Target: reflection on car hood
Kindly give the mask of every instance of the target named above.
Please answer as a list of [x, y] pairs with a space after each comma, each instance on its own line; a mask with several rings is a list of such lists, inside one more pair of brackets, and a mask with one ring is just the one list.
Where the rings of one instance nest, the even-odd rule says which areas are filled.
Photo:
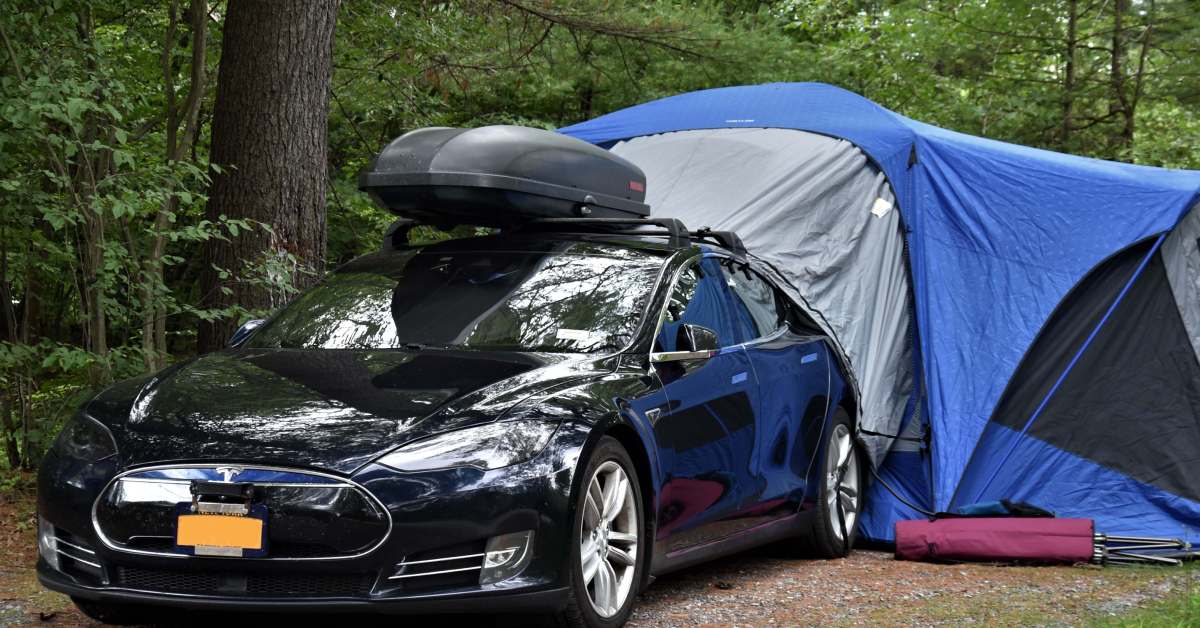
[[517, 402], [546, 387], [596, 373], [597, 362], [563, 355], [466, 351], [378, 351], [257, 349], [214, 353], [146, 378], [115, 385], [93, 400], [86, 411], [112, 428], [124, 466], [163, 462], [215, 460], [316, 467], [348, 473], [399, 444], [434, 433], [494, 419]]

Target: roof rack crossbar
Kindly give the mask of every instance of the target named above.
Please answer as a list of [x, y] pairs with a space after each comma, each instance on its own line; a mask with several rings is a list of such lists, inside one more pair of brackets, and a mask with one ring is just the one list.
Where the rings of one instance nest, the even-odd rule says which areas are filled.
[[718, 231], [705, 227], [691, 233], [693, 236], [699, 239], [709, 239], [715, 241], [721, 246], [727, 249], [736, 256], [745, 257], [748, 252], [741, 238], [734, 231]]
[[406, 218], [399, 218], [392, 222], [386, 230], [383, 239], [383, 243], [382, 250], [387, 251], [398, 250], [407, 246], [409, 232], [419, 224], [414, 220]]
[[667, 231], [669, 238], [669, 245], [674, 248], [685, 248], [691, 245], [689, 232], [680, 220], [675, 218], [541, 218], [528, 221], [523, 225], [540, 226], [551, 226], [570, 227], [574, 226], [587, 227], [617, 227], [627, 226], [632, 228], [657, 226]]

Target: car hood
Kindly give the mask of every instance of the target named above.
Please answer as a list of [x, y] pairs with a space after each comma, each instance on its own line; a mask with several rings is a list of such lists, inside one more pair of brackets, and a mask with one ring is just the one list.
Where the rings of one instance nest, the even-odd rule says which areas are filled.
[[420, 351], [285, 350], [241, 349], [207, 355], [148, 377], [115, 385], [93, 400], [85, 410], [112, 429], [124, 467], [157, 463], [223, 461], [312, 467], [348, 474], [399, 444], [446, 430], [494, 420], [518, 402], [563, 383], [604, 373], [604, 362], [556, 354], [432, 350]]

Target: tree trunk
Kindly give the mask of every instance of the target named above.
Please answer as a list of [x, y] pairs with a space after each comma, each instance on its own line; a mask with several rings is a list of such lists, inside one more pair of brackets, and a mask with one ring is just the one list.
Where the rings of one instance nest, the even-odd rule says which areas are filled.
[[1113, 0], [1113, 24], [1110, 69], [1110, 79], [1112, 94], [1110, 104], [1110, 112], [1119, 114], [1122, 123], [1118, 132], [1112, 134], [1112, 159], [1119, 159], [1132, 142], [1134, 113], [1126, 87], [1125, 62], [1127, 35], [1127, 29], [1124, 21], [1128, 12], [1130, 0]]
[[1078, 0], [1068, 0], [1068, 6], [1066, 47], [1064, 52], [1065, 64], [1062, 105], [1062, 117], [1060, 145], [1063, 150], [1069, 150], [1069, 145], [1074, 124], [1074, 100], [1076, 84], [1076, 62], [1078, 43]]
[[[188, 154], [198, 133], [199, 110], [206, 85], [206, 60], [207, 4], [205, 0], [191, 0], [190, 9], [192, 52], [189, 90], [181, 111], [177, 104], [174, 79], [175, 70], [172, 58], [177, 35], [178, 13], [178, 0], [172, 0], [168, 10], [169, 21], [161, 61], [164, 84], [164, 116], [166, 124], [166, 160], [168, 164], [180, 161]], [[142, 343], [146, 370], [155, 371], [163, 367], [166, 355], [165, 326], [166, 308], [157, 294], [157, 290], [163, 283], [163, 259], [166, 245], [164, 231], [169, 227], [170, 216], [178, 210], [178, 197], [170, 196], [159, 210], [154, 220], [152, 242], [144, 267], [140, 296], [143, 318]], [[182, 121], [184, 126], [180, 137], [179, 126]]]
[[0, 432], [4, 434], [5, 452], [9, 468], [16, 469], [21, 467], [21, 454], [17, 439], [17, 424], [12, 419], [12, 411], [13, 401], [6, 391], [0, 394]]
[[[249, 276], [248, 267], [292, 253], [302, 266], [320, 272], [324, 261], [326, 232], [325, 205], [327, 174], [327, 137], [328, 95], [332, 70], [333, 35], [339, 0], [240, 0], [228, 4], [212, 131], [211, 161], [223, 170], [214, 177], [206, 212], [209, 220], [219, 221], [222, 216], [255, 220], [271, 226], [273, 234], [261, 229], [240, 232], [228, 242], [212, 238], [203, 245], [202, 308], [224, 308], [235, 304], [255, 310], [277, 306], [278, 292]], [[202, 353], [220, 348], [233, 331], [236, 321], [229, 317], [199, 325], [198, 350]], [[297, 274], [287, 280], [301, 288], [313, 281], [314, 274]], [[230, 273], [224, 281], [214, 266]]]
[[[0, 339], [16, 343], [21, 342], [18, 336], [16, 313], [13, 304], [11, 285], [8, 275], [7, 225], [0, 221], [0, 311], [3, 315], [3, 325], [0, 329]], [[17, 376], [14, 372], [0, 374], [5, 376], [6, 384], [4, 390], [0, 390], [0, 432], [3, 436], [9, 468], [14, 469], [20, 465], [20, 451], [16, 438], [16, 428], [11, 418], [12, 403], [9, 390], [16, 387], [9, 381]]]
[[1141, 47], [1137, 63], [1134, 70], [1132, 93], [1127, 99], [1124, 124], [1122, 136], [1125, 146], [1130, 148], [1134, 146], [1136, 127], [1136, 116], [1137, 108], [1142, 96], [1145, 83], [1148, 59], [1155, 33], [1156, 4], [1155, 0], [1149, 0], [1140, 11], [1144, 21], [1144, 25], [1140, 39]]
[[[111, 146], [114, 142], [94, 118], [90, 117], [86, 121], [77, 157], [78, 161], [74, 178], [74, 196], [83, 219], [80, 241], [80, 266], [82, 274], [81, 307], [86, 320], [84, 338], [84, 346], [97, 357], [89, 369], [89, 382], [94, 388], [111, 382], [111, 372], [108, 362], [106, 294], [103, 275], [105, 271], [106, 225], [105, 215], [92, 206], [92, 201], [98, 194], [101, 181], [109, 174], [110, 153], [107, 149], [92, 150], [89, 146], [98, 139]], [[76, 28], [82, 44], [90, 45], [94, 34], [94, 24], [90, 6], [80, 10]], [[89, 72], [95, 72], [95, 59], [88, 56], [85, 66]], [[104, 102], [98, 89], [95, 95], [98, 103]]]

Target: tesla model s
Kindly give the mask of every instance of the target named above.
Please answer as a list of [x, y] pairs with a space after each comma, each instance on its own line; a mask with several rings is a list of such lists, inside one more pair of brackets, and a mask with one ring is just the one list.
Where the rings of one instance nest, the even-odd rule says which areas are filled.
[[68, 594], [89, 617], [106, 622], [168, 621], [189, 609], [368, 611], [407, 613], [522, 611], [551, 614], [570, 625], [616, 626], [628, 619], [638, 593], [661, 574], [764, 543], [783, 541], [814, 555], [832, 557], [848, 552], [856, 527], [863, 472], [854, 443], [854, 395], [831, 343], [784, 292], [763, 263], [700, 234], [681, 242], [648, 232], [612, 233], [580, 225], [549, 231], [521, 231], [381, 251], [350, 261], [267, 319], [244, 326], [229, 348], [111, 386], [83, 405], [52, 446], [39, 474], [39, 578], [46, 587]]

